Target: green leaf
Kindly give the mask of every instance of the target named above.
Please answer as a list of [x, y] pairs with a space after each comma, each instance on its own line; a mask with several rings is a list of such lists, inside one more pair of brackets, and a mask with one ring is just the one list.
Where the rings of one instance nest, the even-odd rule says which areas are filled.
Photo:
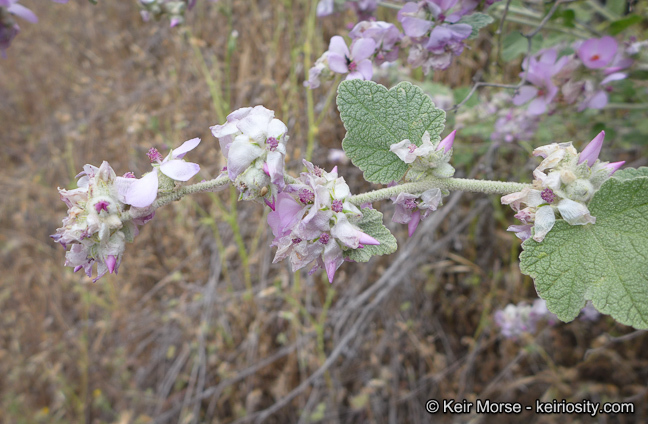
[[[511, 61], [522, 55], [526, 55], [528, 48], [528, 40], [521, 33], [516, 31], [517, 32], [512, 32], [506, 35], [502, 41], [502, 59], [507, 62]], [[532, 38], [532, 47], [531, 54], [537, 52], [542, 45], [543, 37], [539, 34], [538, 34]]]
[[491, 16], [481, 13], [473, 13], [473, 14], [463, 17], [456, 23], [461, 24], [461, 23], [470, 25], [472, 28], [472, 32], [468, 39], [476, 38], [480, 29], [491, 24], [494, 20]]
[[643, 19], [640, 15], [632, 14], [611, 23], [609, 29], [609, 34], [614, 36], [622, 32], [629, 27], [643, 21]]
[[[540, 244], [529, 238], [522, 245], [524, 250], [520, 256], [522, 272], [533, 277], [538, 294], [547, 301], [548, 308], [564, 321], [570, 321], [576, 317], [587, 300], [591, 300], [596, 309], [603, 313], [608, 314], [621, 323], [643, 329], [648, 328], [648, 177], [643, 176], [627, 179], [634, 171], [624, 170], [617, 173], [620, 178], [611, 178], [605, 182], [589, 204], [590, 214], [596, 217], [596, 223], [583, 226], [572, 226], [560, 219]], [[639, 168], [636, 175], [646, 175], [648, 170]]]
[[[455, 89], [454, 90], [454, 98], [457, 103], [461, 102], [471, 91], [472, 87], [460, 87]], [[473, 95], [463, 106], [467, 108], [473, 107], [479, 104], [479, 96]], [[462, 128], [462, 137], [464, 133]]]
[[387, 228], [382, 224], [383, 214], [375, 209], [366, 208], [362, 209], [363, 217], [361, 221], [356, 225], [365, 233], [373, 237], [380, 242], [380, 245], [367, 245], [363, 248], [352, 250], [344, 251], [344, 256], [357, 262], [367, 262], [373, 255], [384, 255], [394, 253], [397, 249], [397, 242], [395, 238]]
[[626, 4], [626, 0], [607, 0], [605, 3], [608, 10], [618, 17], [619, 16], [623, 15], [625, 11], [627, 6]]
[[575, 26], [574, 22], [576, 18], [576, 15], [573, 9], [566, 9], [566, 10], [558, 11], [552, 16], [551, 20], [562, 19], [563, 25], [570, 28], [574, 28]]
[[407, 82], [402, 82], [388, 91], [384, 86], [371, 81], [349, 80], [341, 83], [338, 89], [337, 103], [341, 118], [347, 131], [342, 146], [350, 160], [364, 172], [364, 179], [371, 182], [385, 184], [402, 179], [410, 166], [389, 150], [391, 145], [407, 139], [418, 146], [422, 143], [421, 139], [425, 131], [429, 132], [432, 142], [440, 141], [440, 135], [444, 128], [445, 112], [436, 108], [430, 98], [419, 88]]
[[648, 167], [641, 167], [636, 169], [634, 168], [628, 168], [617, 171], [612, 177], [621, 180], [625, 180], [632, 179], [640, 177], [648, 177]]

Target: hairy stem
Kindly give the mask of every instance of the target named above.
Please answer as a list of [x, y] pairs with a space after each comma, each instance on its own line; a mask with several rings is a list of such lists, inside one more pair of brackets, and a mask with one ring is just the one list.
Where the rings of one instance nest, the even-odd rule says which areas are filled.
[[[355, 205], [387, 199], [396, 196], [400, 193], [418, 194], [433, 188], [461, 191], [477, 192], [504, 195], [523, 190], [529, 184], [509, 182], [454, 178], [447, 178], [429, 177], [424, 180], [376, 190], [366, 193], [350, 196], [348, 200]], [[123, 213], [121, 219], [124, 221], [145, 216], [150, 214], [157, 209], [190, 194], [212, 191], [217, 191], [231, 182], [226, 174], [214, 179], [182, 187], [174, 192], [162, 194], [150, 207], [139, 210], [133, 215], [130, 211]], [[283, 177], [288, 184], [296, 184], [300, 181], [287, 174]]]
[[218, 191], [224, 186], [230, 183], [230, 181], [227, 175], [223, 175], [214, 179], [182, 187], [175, 191], [170, 193], [163, 193], [154, 201], [152, 205], [146, 208], [138, 209], [136, 213], [126, 212], [121, 216], [122, 221], [125, 221], [146, 216], [150, 214], [159, 208], [190, 194], [213, 191]]
[[392, 187], [385, 188], [362, 194], [352, 196], [347, 200], [356, 205], [360, 205], [364, 203], [387, 199], [392, 197], [396, 197], [399, 193], [404, 193], [419, 194], [427, 190], [434, 188], [463, 191], [478, 192], [503, 195], [520, 191], [529, 185], [528, 184], [508, 182], [453, 178], [444, 178], [430, 177], [425, 180], [411, 183], [407, 183]]

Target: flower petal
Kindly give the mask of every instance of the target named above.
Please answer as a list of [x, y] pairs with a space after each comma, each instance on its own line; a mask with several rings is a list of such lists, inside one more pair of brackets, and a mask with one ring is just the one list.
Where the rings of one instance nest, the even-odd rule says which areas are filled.
[[200, 138], [194, 138], [184, 142], [179, 148], [173, 149], [171, 154], [174, 159], [182, 159], [186, 153], [192, 150], [200, 144], [201, 140]]
[[151, 205], [157, 196], [158, 184], [158, 171], [155, 167], [151, 172], [138, 179], [129, 179], [133, 182], [128, 185], [127, 189], [122, 198], [124, 203], [129, 204], [135, 207], [147, 207]]
[[279, 140], [280, 136], [285, 134], [287, 132], [287, 128], [285, 124], [281, 120], [277, 119], [272, 119], [268, 125], [267, 134], [268, 137], [273, 137]]
[[552, 206], [542, 206], [536, 211], [535, 222], [535, 233], [533, 237], [534, 241], [540, 242], [544, 239], [546, 235], [553, 227], [555, 223], [555, 214]]
[[373, 64], [368, 58], [358, 63], [357, 63], [357, 72], [361, 74], [363, 80], [371, 80], [373, 75]]
[[519, 89], [518, 94], [514, 96], [512, 100], [514, 104], [518, 106], [522, 105], [526, 103], [538, 95], [538, 89], [532, 86], [524, 86]]
[[376, 43], [373, 39], [369, 38], [362, 38], [356, 40], [352, 45], [351, 56], [352, 60], [358, 63], [370, 57], [374, 54], [376, 47]]
[[408, 224], [408, 233], [409, 237], [412, 237], [420, 221], [421, 216], [420, 212], [417, 208], [416, 210], [412, 212], [411, 218]]
[[586, 161], [590, 167], [594, 165], [600, 153], [603, 143], [605, 135], [605, 131], [601, 131], [583, 150], [580, 154], [578, 164], [580, 164]]
[[263, 154], [264, 150], [257, 145], [250, 143], [248, 137], [244, 135], [236, 137], [229, 150], [227, 166], [230, 179], [234, 181], [238, 175], [239, 175], [249, 167], [252, 162]]
[[167, 176], [177, 181], [186, 181], [196, 175], [200, 170], [200, 166], [197, 164], [180, 160], [172, 160], [162, 163], [160, 166], [160, 171]]
[[584, 204], [568, 199], [563, 199], [558, 203], [557, 207], [563, 219], [571, 225], [585, 225], [590, 223], [593, 224], [596, 222], [596, 218], [590, 215], [588, 208]]
[[349, 72], [347, 64], [346, 56], [340, 54], [334, 53], [329, 53], [328, 58], [329, 69], [336, 73], [344, 74]]
[[266, 162], [268, 174], [270, 177], [272, 183], [276, 185], [281, 189], [285, 186], [284, 175], [284, 157], [281, 153], [277, 152], [268, 152]]
[[608, 101], [608, 97], [606, 91], [600, 90], [592, 97], [586, 103], [586, 107], [590, 109], [602, 109], [607, 105]]
[[[343, 56], [350, 57], [350, 53], [346, 43], [343, 37], [339, 36], [333, 36], [330, 41], [328, 52], [333, 53]], [[330, 54], [329, 59], [330, 61]]]
[[37, 23], [38, 19], [36, 15], [29, 9], [19, 4], [15, 3], [10, 5], [7, 10], [11, 13], [24, 19], [32, 23]]

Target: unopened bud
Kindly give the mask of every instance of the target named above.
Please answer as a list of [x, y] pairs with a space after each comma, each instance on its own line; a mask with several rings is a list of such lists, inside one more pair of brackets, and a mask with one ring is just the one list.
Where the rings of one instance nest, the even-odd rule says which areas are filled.
[[589, 180], [583, 179], [578, 179], [572, 183], [567, 186], [565, 191], [569, 199], [579, 202], [586, 202], [590, 200], [593, 195], [595, 191], [593, 185]]

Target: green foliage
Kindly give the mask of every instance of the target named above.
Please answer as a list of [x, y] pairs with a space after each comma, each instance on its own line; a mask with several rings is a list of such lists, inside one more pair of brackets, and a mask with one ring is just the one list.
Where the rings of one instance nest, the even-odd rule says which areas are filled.
[[576, 14], [574, 10], [570, 9], [566, 9], [564, 10], [560, 10], [556, 11], [552, 17], [552, 21], [553, 20], [561, 19], [564, 26], [570, 28], [574, 28], [575, 26]]
[[[453, 90], [455, 100], [457, 103], [462, 101], [470, 92], [472, 87], [460, 87]], [[473, 95], [464, 105], [464, 107], [468, 108], [476, 106], [480, 103], [479, 96]]]
[[621, 323], [644, 329], [648, 327], [648, 168], [622, 170], [604, 183], [589, 205], [590, 213], [597, 218], [595, 225], [572, 226], [559, 219], [541, 244], [529, 239], [522, 244], [524, 250], [520, 256], [522, 272], [533, 277], [539, 295], [547, 301], [547, 307], [565, 322], [575, 318], [587, 300], [591, 300], [596, 309], [611, 316]]
[[387, 228], [382, 224], [383, 214], [376, 209], [362, 209], [363, 215], [362, 220], [357, 224], [360, 229], [367, 234], [373, 237], [381, 243], [380, 245], [366, 245], [364, 248], [346, 251], [344, 256], [357, 262], [367, 262], [373, 255], [384, 255], [394, 253], [397, 249], [397, 242], [395, 238]]
[[626, 0], [607, 0], [605, 3], [608, 10], [617, 16], [622, 16], [626, 10], [627, 4]]
[[495, 20], [491, 16], [481, 13], [474, 13], [467, 16], [462, 17], [457, 23], [462, 23], [470, 25], [472, 28], [472, 32], [468, 39], [476, 38], [480, 29], [487, 26]]
[[[503, 60], [507, 62], [511, 61], [522, 55], [526, 55], [528, 48], [528, 40], [519, 32], [515, 31], [506, 35], [502, 41], [502, 51], [501, 55]], [[532, 48], [531, 52], [533, 53], [537, 52], [542, 45], [543, 38], [539, 33], [532, 38]]]
[[622, 32], [626, 29], [633, 25], [637, 24], [643, 21], [643, 19], [640, 15], [632, 14], [620, 19], [615, 21], [610, 24], [609, 30], [609, 34], [614, 36]]
[[440, 141], [440, 135], [444, 128], [445, 112], [435, 107], [430, 98], [419, 88], [407, 82], [402, 82], [388, 91], [384, 86], [371, 81], [349, 80], [341, 83], [338, 89], [337, 103], [341, 118], [347, 131], [342, 146], [350, 160], [364, 172], [364, 177], [367, 181], [384, 184], [402, 179], [409, 166], [388, 149], [391, 145], [407, 139], [418, 146], [422, 143], [421, 139], [425, 131], [429, 132], [432, 142]]
[[620, 180], [627, 180], [636, 178], [641, 177], [648, 177], [648, 167], [641, 167], [639, 168], [628, 168], [618, 171], [614, 174], [613, 178]]

